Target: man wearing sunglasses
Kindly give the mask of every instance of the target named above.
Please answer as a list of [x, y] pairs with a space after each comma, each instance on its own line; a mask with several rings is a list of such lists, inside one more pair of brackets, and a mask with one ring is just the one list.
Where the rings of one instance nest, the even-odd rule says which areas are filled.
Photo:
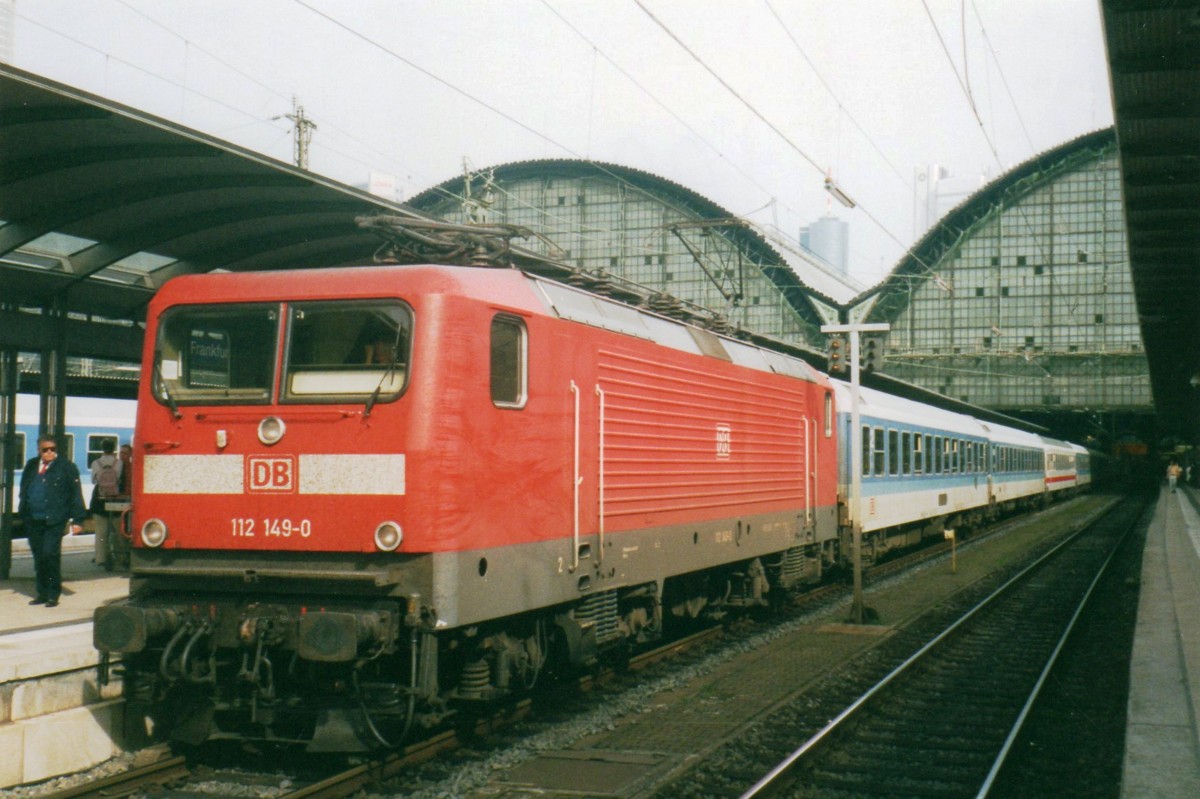
[[68, 459], [58, 459], [56, 439], [43, 435], [38, 442], [39, 456], [31, 459], [25, 466], [21, 478], [19, 511], [34, 560], [36, 583], [36, 594], [30, 605], [42, 604], [52, 608], [58, 605], [61, 593], [61, 543], [64, 533], [75, 534], [81, 531], [80, 523], [86, 515], [78, 468]]

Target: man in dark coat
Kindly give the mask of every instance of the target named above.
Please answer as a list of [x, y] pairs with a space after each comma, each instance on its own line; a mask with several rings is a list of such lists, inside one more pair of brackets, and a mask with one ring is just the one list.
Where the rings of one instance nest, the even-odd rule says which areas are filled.
[[39, 455], [25, 465], [21, 478], [19, 511], [34, 560], [36, 583], [36, 595], [30, 605], [58, 606], [61, 593], [61, 542], [69, 522], [71, 534], [79, 533], [87, 512], [83, 501], [79, 471], [70, 460], [57, 458], [57, 442], [53, 437], [43, 436], [38, 440]]

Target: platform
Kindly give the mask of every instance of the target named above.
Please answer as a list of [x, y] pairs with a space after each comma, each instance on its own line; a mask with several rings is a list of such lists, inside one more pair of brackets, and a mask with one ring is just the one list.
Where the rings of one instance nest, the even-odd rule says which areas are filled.
[[1132, 656], [1122, 794], [1123, 799], [1168, 799], [1200, 796], [1200, 737], [1196, 718], [1200, 705], [1200, 516], [1197, 512], [1198, 495], [1194, 490], [1181, 488], [1174, 493], [1164, 489], [1159, 496], [1145, 545], [1137, 623]]
[[63, 592], [57, 608], [27, 604], [35, 596], [33, 562], [24, 539], [14, 541], [10, 579], [0, 581], [0, 752], [0, 789], [83, 769], [112, 757], [120, 748], [111, 731], [118, 728], [122, 706], [120, 682], [101, 687], [98, 682], [98, 654], [92, 646], [92, 617], [95, 606], [128, 593], [128, 577], [119, 573], [111, 573], [93, 563], [94, 536], [84, 534], [63, 539]]
[[86, 534], [63, 538], [63, 592], [57, 608], [27, 605], [35, 595], [33, 562], [25, 539], [14, 539], [10, 579], [0, 581], [0, 635], [7, 636], [13, 632], [84, 621], [90, 623], [95, 606], [128, 593], [128, 578], [120, 573], [111, 573], [93, 563], [94, 535]]

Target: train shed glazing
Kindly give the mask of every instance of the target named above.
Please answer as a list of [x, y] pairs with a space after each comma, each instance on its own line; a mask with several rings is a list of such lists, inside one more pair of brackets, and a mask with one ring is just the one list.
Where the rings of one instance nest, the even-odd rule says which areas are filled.
[[1111, 129], [1084, 136], [1017, 167], [968, 199], [931, 230], [878, 288], [856, 301], [857, 317], [892, 324], [885, 342], [884, 368], [894, 376], [959, 400], [1038, 420], [1085, 415], [1094, 435], [1133, 425], [1152, 410], [1149, 375], [1132, 284], [1116, 140]]

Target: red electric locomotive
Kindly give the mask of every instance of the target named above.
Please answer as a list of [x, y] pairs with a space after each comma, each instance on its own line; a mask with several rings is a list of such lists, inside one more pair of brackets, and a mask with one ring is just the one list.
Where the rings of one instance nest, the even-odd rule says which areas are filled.
[[668, 618], [765, 603], [773, 593], [817, 576], [836, 553], [836, 428], [828, 379], [797, 359], [516, 270], [437, 266], [380, 267], [182, 277], [163, 286], [150, 307], [136, 430], [135, 541], [130, 599], [95, 612], [95, 644], [123, 657], [130, 711], [147, 713], [185, 742], [217, 736], [303, 742], [313, 750], [344, 750], [393, 743], [412, 725], [431, 725], [470, 705], [533, 682], [547, 664], [589, 664], [606, 650], [654, 639]]

